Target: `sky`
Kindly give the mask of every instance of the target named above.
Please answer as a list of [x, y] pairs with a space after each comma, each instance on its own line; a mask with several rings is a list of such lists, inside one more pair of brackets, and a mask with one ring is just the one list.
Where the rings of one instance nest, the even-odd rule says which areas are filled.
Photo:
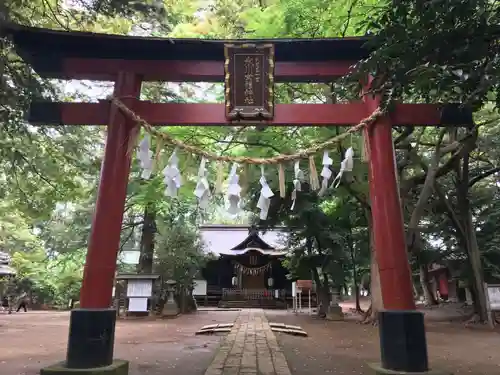
[[[64, 94], [70, 95], [83, 94], [92, 101], [105, 98], [113, 92], [113, 82], [99, 82], [84, 80], [57, 81], [56, 82], [62, 89]], [[217, 94], [208, 90], [213, 86], [212, 84], [200, 82], [196, 83], [197, 89], [193, 90], [196, 96], [189, 98], [193, 101], [210, 103], [216, 101]], [[152, 26], [148, 28], [147, 22], [132, 28], [132, 30], [126, 35], [140, 37], [146, 37], [150, 35]], [[214, 2], [211, 0], [193, 0], [199, 4], [198, 10], [195, 14], [198, 18], [202, 19], [206, 16], [207, 8]], [[65, 6], [69, 8], [83, 9], [82, 4], [86, 3], [90, 0], [65, 0]], [[169, 82], [165, 83], [170, 91], [182, 96], [179, 83]]]
[[[68, 95], [72, 96], [79, 95], [84, 95], [87, 99], [84, 101], [91, 102], [96, 102], [100, 99], [104, 99], [113, 93], [113, 82], [81, 80], [71, 80], [67, 81], [56, 80], [52, 81], [61, 88], [63, 95]], [[212, 83], [200, 82], [195, 83], [186, 83], [197, 87], [193, 90], [194, 96], [186, 99], [195, 102], [216, 102], [218, 92], [214, 91]], [[174, 82], [164, 82], [169, 91], [173, 92], [182, 97], [181, 84]]]

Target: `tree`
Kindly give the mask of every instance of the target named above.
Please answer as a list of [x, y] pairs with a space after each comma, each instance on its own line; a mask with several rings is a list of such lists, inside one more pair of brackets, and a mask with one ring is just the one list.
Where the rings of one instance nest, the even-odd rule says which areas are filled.
[[203, 249], [203, 245], [197, 231], [184, 220], [172, 220], [172, 216], [165, 218], [162, 224], [158, 225], [158, 235], [156, 239], [156, 252], [154, 266], [154, 271], [162, 276], [163, 284], [163, 290], [165, 290], [167, 281], [173, 279], [176, 283], [176, 289], [180, 300], [181, 311], [185, 311], [189, 301], [186, 301], [186, 297], [190, 295], [193, 287], [193, 281], [200, 273], [208, 258]]
[[[331, 289], [339, 291], [344, 287], [348, 274], [350, 263], [350, 246], [353, 246], [352, 229], [348, 211], [342, 205], [342, 201], [330, 196], [320, 196], [315, 192], [309, 190], [309, 184], [302, 182], [302, 189], [292, 211], [291, 193], [293, 189], [289, 186], [288, 193], [283, 200], [278, 196], [273, 197], [268, 219], [258, 223], [264, 230], [279, 225], [285, 225], [288, 233], [286, 247], [290, 251], [284, 263], [289, 270], [291, 279], [313, 279], [315, 283], [321, 308], [317, 311], [321, 315], [325, 315], [330, 304]], [[259, 195], [257, 190], [253, 190], [251, 205], [254, 204]]]

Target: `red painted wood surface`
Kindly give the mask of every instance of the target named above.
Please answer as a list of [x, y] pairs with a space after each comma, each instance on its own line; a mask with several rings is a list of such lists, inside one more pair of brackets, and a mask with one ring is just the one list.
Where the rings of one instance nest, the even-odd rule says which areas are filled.
[[303, 291], [301, 292], [306, 292], [313, 289], [313, 285], [312, 280], [297, 280], [296, 283], [297, 287]]
[[[89, 242], [80, 295], [80, 308], [110, 308], [112, 300], [112, 291], [116, 267], [117, 254], [119, 249], [121, 228], [131, 161], [131, 154], [127, 152], [130, 137], [137, 128], [134, 123], [124, 116], [114, 105], [109, 114], [109, 124], [104, 156], [102, 164], [100, 180], [96, 205]], [[123, 101], [132, 108], [140, 94], [141, 80], [135, 75], [129, 73], [119, 74], [115, 87], [115, 95], [127, 96], [132, 97]]]
[[[372, 233], [379, 270], [382, 295], [385, 310], [414, 310], [413, 288], [405, 241], [405, 233], [400, 202], [398, 183], [396, 177], [395, 159], [392, 135], [392, 123], [390, 118], [384, 117], [376, 122], [370, 130], [368, 139], [370, 172], [369, 176], [370, 196], [372, 219]], [[374, 110], [378, 105], [378, 100], [371, 98], [366, 98], [367, 109]]]
[[439, 292], [441, 296], [446, 296], [446, 298], [449, 294], [449, 289], [448, 276], [446, 271], [444, 269], [444, 271], [440, 273], [438, 277], [439, 285]]
[[[266, 122], [271, 126], [324, 126], [331, 125], [342, 126], [356, 124], [371, 113], [362, 102], [345, 104], [276, 104], [275, 119], [271, 122]], [[140, 101], [135, 105], [135, 112], [152, 125], [188, 125], [211, 126], [220, 125], [225, 126], [239, 124], [228, 122], [225, 117], [224, 104], [195, 104], [155, 103]], [[106, 125], [109, 119], [108, 115], [110, 104], [107, 100], [99, 103], [60, 103], [62, 123], [69, 125]], [[390, 118], [393, 125], [413, 125], [438, 126], [440, 122], [440, 111], [438, 106], [425, 104], [397, 104]], [[44, 124], [35, 118], [30, 118], [30, 122]]]
[[[224, 76], [224, 61], [163, 61], [141, 60], [93, 59], [86, 59], [68, 58], [63, 61], [63, 70], [66, 79], [85, 79], [114, 81], [119, 71], [124, 71], [141, 75], [144, 81], [187, 82], [223, 82]], [[275, 81], [280, 82], [322, 82], [331, 81], [332, 77], [344, 76], [350, 71], [350, 67], [357, 61], [296, 62], [281, 62], [277, 61], [275, 67]]]

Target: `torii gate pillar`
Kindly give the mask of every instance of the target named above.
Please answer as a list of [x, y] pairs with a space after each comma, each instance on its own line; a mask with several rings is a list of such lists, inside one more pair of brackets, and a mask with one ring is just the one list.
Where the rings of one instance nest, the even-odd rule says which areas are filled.
[[[130, 140], [138, 129], [136, 124], [124, 115], [119, 109], [112, 105], [109, 116], [109, 122], [96, 204], [89, 241], [80, 296], [80, 308], [71, 311], [66, 367], [74, 369], [102, 368], [110, 370], [106, 373], [114, 374], [118, 369], [128, 368], [128, 363], [124, 361], [113, 361], [116, 310], [112, 307], [112, 295], [125, 201], [131, 162], [129, 146]], [[115, 82], [114, 95], [122, 98], [133, 108], [135, 100], [140, 97], [141, 77], [132, 73], [119, 73]]]
[[[399, 187], [396, 174], [396, 165], [392, 134], [392, 125], [389, 114], [380, 118], [365, 131], [368, 145], [370, 198], [372, 218], [372, 232], [379, 273], [384, 310], [379, 312], [379, 331], [381, 351], [381, 366], [373, 366], [377, 374], [414, 373], [428, 373], [428, 357], [423, 313], [416, 311], [414, 300], [410, 266], [408, 260], [404, 224], [400, 200]], [[377, 97], [366, 95], [365, 103], [370, 111], [374, 111], [380, 103]]]

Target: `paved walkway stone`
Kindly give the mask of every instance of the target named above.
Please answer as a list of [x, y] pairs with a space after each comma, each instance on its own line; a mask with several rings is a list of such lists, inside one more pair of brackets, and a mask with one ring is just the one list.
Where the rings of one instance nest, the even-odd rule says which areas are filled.
[[276, 336], [274, 335], [262, 309], [249, 309], [241, 311], [231, 331], [222, 343], [216, 355], [208, 369], [206, 370], [205, 375], [291, 375], [286, 359], [277, 342]]

